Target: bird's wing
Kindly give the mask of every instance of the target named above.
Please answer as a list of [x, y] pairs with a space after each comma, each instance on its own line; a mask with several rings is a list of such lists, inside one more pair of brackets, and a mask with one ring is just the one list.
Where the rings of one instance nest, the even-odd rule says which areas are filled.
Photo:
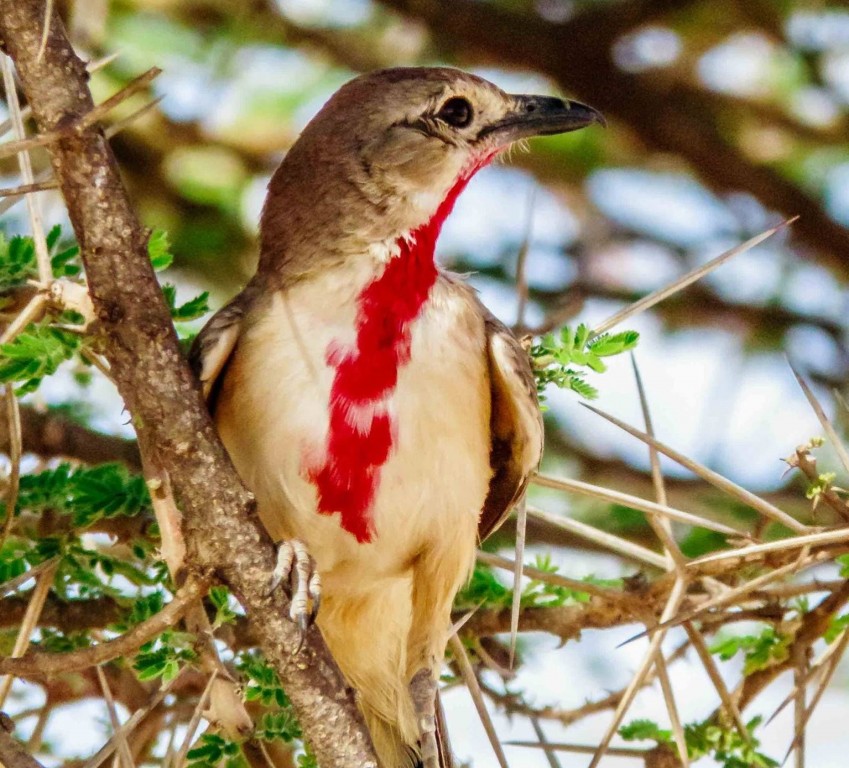
[[210, 410], [213, 411], [222, 375], [230, 360], [242, 330], [244, 319], [253, 297], [252, 291], [245, 289], [230, 302], [213, 315], [194, 340], [189, 355], [190, 364], [201, 382], [203, 395]]
[[479, 523], [479, 537], [481, 542], [502, 524], [512, 508], [520, 499], [527, 485], [529, 475], [539, 464], [543, 443], [543, 424], [529, 355], [507, 327], [484, 309], [491, 392], [491, 444], [490, 461], [493, 473]]

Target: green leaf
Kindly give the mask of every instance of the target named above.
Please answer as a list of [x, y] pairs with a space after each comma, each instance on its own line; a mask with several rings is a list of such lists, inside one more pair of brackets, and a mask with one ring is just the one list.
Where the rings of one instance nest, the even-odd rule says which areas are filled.
[[26, 572], [29, 561], [30, 549], [26, 544], [10, 537], [3, 545], [0, 549], [0, 583], [8, 581]]
[[176, 305], [176, 286], [167, 283], [162, 286], [164, 296], [173, 320], [179, 322], [185, 322], [201, 317], [209, 311], [208, 301], [209, 293], [205, 292], [179, 306]]
[[24, 475], [21, 479], [17, 510], [38, 513], [50, 511], [71, 515], [74, 527], [88, 527], [99, 519], [121, 516], [135, 516], [150, 509], [149, 492], [142, 476], [133, 474], [122, 465], [116, 463], [74, 468], [64, 463], [43, 472]]
[[823, 635], [823, 639], [830, 644], [849, 626], [849, 613], [846, 613], [832, 618], [827, 629]]
[[657, 723], [647, 719], [638, 719], [620, 727], [619, 734], [625, 741], [654, 740], [660, 743], [670, 743], [672, 740], [672, 734], [671, 730], [661, 729]]
[[635, 348], [639, 339], [639, 334], [634, 331], [626, 331], [616, 334], [603, 334], [591, 341], [588, 345], [592, 352], [599, 357], [613, 356]]
[[302, 732], [292, 709], [288, 708], [273, 712], [265, 712], [256, 731], [256, 736], [263, 741], [270, 741], [281, 740], [289, 743], [302, 737]]
[[707, 756], [712, 757], [714, 761], [725, 768], [777, 768], [778, 762], [758, 751], [759, 742], [755, 735], [755, 731], [761, 723], [762, 718], [756, 716], [746, 724], [749, 738], [745, 740], [734, 727], [724, 727], [711, 720], [685, 725], [685, 737], [691, 762]]
[[34, 242], [31, 237], [14, 236], [9, 240], [0, 232], [0, 287], [7, 288], [21, 284], [37, 274], [37, 269]]
[[269, 666], [260, 653], [242, 653], [235, 667], [247, 678], [248, 683], [244, 690], [245, 701], [259, 701], [265, 706], [289, 707], [290, 703], [283, 689], [276, 671]]
[[57, 224], [51, 228], [45, 239], [48, 250], [52, 251], [57, 244], [61, 235], [61, 225]]
[[233, 622], [236, 618], [236, 614], [230, 606], [230, 592], [225, 586], [214, 586], [209, 591], [208, 596], [213, 605], [216, 609], [216, 614], [213, 623], [213, 630], [226, 623]]
[[759, 635], [736, 635], [721, 639], [712, 645], [709, 650], [724, 660], [729, 660], [740, 651], [744, 651], [744, 674], [748, 675], [754, 672], [786, 659], [789, 652], [788, 647], [790, 641], [788, 637], [780, 633], [771, 625], [767, 625]]
[[193, 637], [185, 633], [168, 630], [161, 635], [152, 642], [144, 645], [136, 656], [133, 665], [139, 680], [143, 682], [161, 677], [164, 682], [168, 682], [176, 677], [183, 665], [195, 660], [196, 654], [192, 646]]
[[545, 336], [530, 349], [539, 396], [543, 399], [544, 390], [550, 385], [573, 391], [584, 399], [594, 399], [598, 394], [597, 389], [586, 381], [586, 376], [589, 372], [602, 373], [608, 368], [601, 358], [613, 356], [634, 348], [640, 336], [632, 330], [612, 335], [608, 334], [590, 339], [591, 329], [582, 323], [574, 331], [567, 326], [561, 329], [558, 339], [552, 333]]
[[148, 240], [148, 254], [155, 271], [160, 272], [170, 267], [173, 262], [174, 258], [170, 251], [170, 244], [167, 232], [160, 229], [154, 229]]
[[79, 335], [54, 327], [45, 322], [40, 324], [31, 324], [11, 342], [0, 346], [0, 383], [20, 383], [15, 392], [21, 395], [35, 390], [44, 377], [55, 373], [61, 363], [71, 358], [83, 344]]

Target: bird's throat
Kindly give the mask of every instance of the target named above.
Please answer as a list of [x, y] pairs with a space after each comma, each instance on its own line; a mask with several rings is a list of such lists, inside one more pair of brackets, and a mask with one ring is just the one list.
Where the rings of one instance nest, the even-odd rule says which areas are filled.
[[326, 361], [335, 371], [329, 401], [329, 424], [324, 457], [317, 466], [307, 467], [307, 476], [317, 489], [319, 512], [325, 514], [341, 513], [341, 526], [361, 543], [370, 542], [375, 534], [373, 510], [382, 468], [391, 455], [398, 431], [390, 405], [398, 380], [399, 371], [411, 358], [412, 324], [421, 313], [438, 275], [434, 259], [435, 245], [443, 224], [472, 175], [490, 160], [489, 156], [462, 173], [430, 219], [414, 231], [397, 240], [398, 253], [389, 260], [380, 274], [363, 288], [357, 299], [356, 338], [353, 346], [344, 347], [332, 342], [326, 350]]

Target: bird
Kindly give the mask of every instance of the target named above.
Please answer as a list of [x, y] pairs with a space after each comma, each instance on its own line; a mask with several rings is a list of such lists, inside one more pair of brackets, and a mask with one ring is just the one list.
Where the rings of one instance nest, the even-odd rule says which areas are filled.
[[434, 696], [451, 625], [452, 600], [471, 574], [478, 544], [500, 525], [521, 497], [542, 453], [543, 427], [529, 355], [513, 334], [481, 302], [464, 277], [439, 267], [433, 257], [441, 226], [471, 178], [516, 143], [535, 136], [564, 133], [605, 121], [593, 107], [551, 96], [509, 94], [481, 77], [448, 67], [399, 67], [362, 74], [341, 87], [307, 124], [271, 177], [260, 219], [258, 268], [241, 292], [213, 316], [195, 340], [190, 356], [221, 438], [242, 480], [256, 497], [259, 516], [271, 537], [281, 543], [276, 580], [293, 582], [292, 616], [305, 627], [321, 602], [315, 621], [347, 682], [353, 687], [382, 768], [446, 767], [452, 761]]

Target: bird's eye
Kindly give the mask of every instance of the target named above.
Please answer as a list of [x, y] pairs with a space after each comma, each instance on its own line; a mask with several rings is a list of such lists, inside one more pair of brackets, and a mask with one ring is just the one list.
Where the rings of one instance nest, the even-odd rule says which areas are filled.
[[465, 128], [471, 123], [473, 116], [473, 110], [472, 106], [468, 100], [462, 97], [452, 97], [444, 103], [437, 114], [437, 118], [456, 128]]

